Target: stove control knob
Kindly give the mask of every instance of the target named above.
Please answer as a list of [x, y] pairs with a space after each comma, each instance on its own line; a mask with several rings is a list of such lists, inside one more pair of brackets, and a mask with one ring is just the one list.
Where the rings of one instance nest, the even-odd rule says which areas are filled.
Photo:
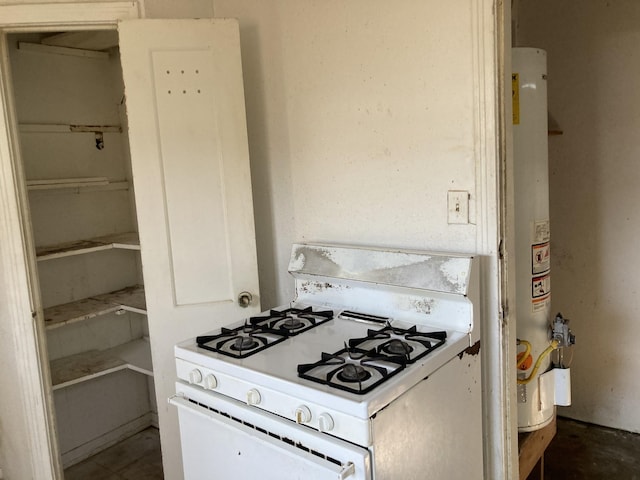
[[302, 406], [297, 407], [295, 411], [295, 417], [296, 423], [301, 424], [306, 423], [310, 421], [312, 416], [311, 412], [307, 406], [302, 405]]
[[321, 413], [318, 418], [318, 428], [320, 432], [328, 432], [334, 429], [335, 424], [333, 418], [327, 413]]
[[190, 371], [189, 376], [189, 383], [194, 384], [196, 384], [202, 382], [203, 377], [201, 371], [198, 369], [194, 369]]
[[254, 389], [252, 389], [247, 392], [246, 397], [246, 403], [249, 405], [258, 405], [261, 401], [261, 396], [258, 390]]
[[218, 386], [216, 377], [212, 374], [209, 374], [204, 377], [204, 387], [209, 390], [213, 390]]

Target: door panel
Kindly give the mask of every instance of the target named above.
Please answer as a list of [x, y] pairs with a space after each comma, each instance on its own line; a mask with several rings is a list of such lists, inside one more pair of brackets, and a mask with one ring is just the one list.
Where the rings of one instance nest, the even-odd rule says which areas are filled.
[[216, 115], [216, 97], [225, 94], [215, 88], [214, 56], [208, 48], [188, 51], [151, 51], [155, 89], [161, 157], [164, 187], [164, 205], [167, 217], [175, 300], [177, 305], [232, 300], [232, 287], [229, 262], [229, 240], [226, 222], [223, 161]]
[[[257, 267], [238, 24], [235, 20], [197, 20], [149, 20], [123, 21], [119, 26], [121, 59], [124, 79], [133, 174], [154, 371], [166, 478], [182, 478], [177, 414], [165, 401], [172, 393], [175, 376], [173, 344], [259, 311]], [[255, 301], [247, 308], [241, 308], [235, 298], [243, 291], [251, 292]]]

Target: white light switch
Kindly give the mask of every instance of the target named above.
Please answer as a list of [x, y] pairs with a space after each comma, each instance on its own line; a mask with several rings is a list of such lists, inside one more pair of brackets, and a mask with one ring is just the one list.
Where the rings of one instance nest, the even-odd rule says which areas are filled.
[[469, 191], [448, 191], [448, 202], [447, 206], [448, 214], [448, 224], [469, 224]]

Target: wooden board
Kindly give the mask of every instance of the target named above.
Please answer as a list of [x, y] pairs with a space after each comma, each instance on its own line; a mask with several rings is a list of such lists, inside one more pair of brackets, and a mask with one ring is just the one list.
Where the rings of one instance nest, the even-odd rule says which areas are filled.
[[94, 298], [105, 301], [107, 303], [117, 304], [121, 308], [125, 310], [146, 314], [146, 303], [144, 287], [139, 285], [129, 287], [110, 293], [93, 297]]
[[54, 390], [66, 387], [127, 368], [152, 377], [153, 373], [149, 341], [145, 339], [139, 339], [116, 347], [104, 350], [93, 350], [54, 360], [50, 363], [52, 383]]
[[45, 37], [41, 40], [41, 44], [72, 48], [76, 48], [99, 51], [104, 50], [118, 46], [118, 36], [116, 30], [93, 30], [91, 31], [78, 31], [59, 33]]
[[20, 124], [19, 129], [21, 133], [96, 133], [98, 132], [103, 133], [110, 132], [121, 133], [123, 128], [119, 125], [82, 125], [60, 124], [43, 124], [30, 123], [26, 124]]
[[33, 180], [27, 180], [27, 190], [41, 190], [62, 189], [84, 187], [105, 186], [109, 184], [109, 180], [105, 177], [88, 177], [84, 178], [75, 178], [55, 179]]
[[132, 311], [139, 313], [146, 314], [146, 305], [143, 286], [137, 285], [112, 292], [44, 309], [44, 315], [45, 325], [47, 329], [56, 328], [72, 323], [82, 321], [122, 309]]
[[60, 193], [67, 194], [71, 193], [75, 194], [80, 193], [100, 191], [105, 191], [128, 190], [130, 186], [128, 181], [125, 180], [121, 181], [117, 181], [104, 183], [95, 183], [83, 185], [75, 184], [66, 184], [62, 186], [57, 186], [52, 188], [48, 186], [38, 185], [27, 187], [30, 194], [45, 194], [49, 195], [53, 193]]
[[550, 424], [543, 428], [534, 432], [519, 434], [519, 480], [526, 480], [538, 462], [543, 456], [546, 449], [556, 433], [556, 419], [554, 415], [553, 421]]
[[126, 368], [126, 363], [121, 359], [113, 355], [108, 351], [97, 351], [93, 350], [55, 360], [51, 362], [51, 377], [54, 390], [68, 386]]
[[109, 52], [104, 52], [84, 49], [54, 46], [33, 43], [23, 42], [19, 42], [18, 45], [19, 50], [27, 52], [73, 56], [97, 59], [109, 59]]
[[113, 312], [119, 309], [119, 305], [109, 303], [99, 299], [91, 298], [85, 298], [77, 301], [51, 307], [44, 309], [44, 319], [46, 328], [56, 328], [68, 324], [86, 320]]
[[36, 248], [37, 261], [41, 261], [83, 254], [115, 248], [125, 249], [140, 250], [140, 247], [137, 233], [133, 232], [124, 233], [65, 243], [57, 245], [47, 246]]

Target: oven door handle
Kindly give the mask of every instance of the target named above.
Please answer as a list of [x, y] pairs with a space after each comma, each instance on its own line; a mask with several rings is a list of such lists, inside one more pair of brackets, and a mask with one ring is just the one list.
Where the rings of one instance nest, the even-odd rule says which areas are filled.
[[[239, 429], [250, 429], [246, 425], [240, 424], [209, 410], [205, 407], [201, 407], [185, 398], [179, 394], [175, 394], [169, 398], [169, 403], [179, 408], [187, 411], [209, 421], [220, 423]], [[345, 480], [356, 473], [355, 465], [351, 461], [341, 465], [334, 464], [326, 461], [320, 462], [320, 458], [316, 459], [311, 454], [307, 459], [323, 469], [328, 474], [333, 474], [337, 480]], [[268, 436], [264, 439], [275, 446], [279, 446]], [[287, 443], [278, 447], [284, 450], [290, 446]]]

